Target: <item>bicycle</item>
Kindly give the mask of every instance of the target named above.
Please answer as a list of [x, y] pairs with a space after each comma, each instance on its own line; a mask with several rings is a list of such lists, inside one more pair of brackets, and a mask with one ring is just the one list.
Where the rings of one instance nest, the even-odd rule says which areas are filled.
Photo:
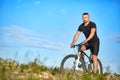
[[[73, 49], [74, 48], [77, 47], [78, 49], [78, 53], [76, 54], [70, 54], [66, 56], [63, 58], [60, 66], [60, 70], [62, 73], [66, 70], [79, 71], [83, 73], [93, 73], [93, 64], [92, 57], [91, 53], [89, 57], [85, 52], [81, 50], [81, 46], [85, 44], [81, 43], [79, 44], [74, 45]], [[101, 61], [98, 59], [97, 58], [98, 64], [98, 68], [97, 73], [100, 75], [104, 74], [103, 73], [103, 69]], [[85, 55], [88, 60], [88, 62], [85, 61], [84, 57]], [[70, 63], [69, 61], [70, 59]]]

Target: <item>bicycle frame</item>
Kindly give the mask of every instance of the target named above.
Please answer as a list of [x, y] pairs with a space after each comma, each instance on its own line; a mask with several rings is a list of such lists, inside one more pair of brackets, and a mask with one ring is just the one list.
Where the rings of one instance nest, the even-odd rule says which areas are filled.
[[[89, 57], [84, 51], [80, 50], [78, 50], [77, 58], [74, 63], [74, 70], [78, 70], [79, 68], [78, 69], [79, 61], [81, 57], [80, 55], [82, 54], [86, 56], [89, 60], [90, 64], [92, 62], [91, 55], [91, 53]], [[82, 48], [78, 46], [80, 45], [74, 45], [77, 46], [78, 48]]]
[[[91, 53], [89, 57], [85, 52], [81, 50], [80, 52], [84, 55], [89, 59], [89, 63], [90, 62], [92, 61], [91, 57]], [[78, 53], [79, 53], [79, 52], [78, 51]]]
[[[60, 67], [61, 72], [64, 72], [65, 69], [71, 70], [75, 71], [75, 70], [84, 72], [85, 74], [85, 72], [89, 73], [93, 72], [94, 68], [92, 57], [92, 56], [91, 52], [90, 55], [88, 55], [83, 51], [81, 49], [82, 45], [85, 45], [83, 44], [79, 43], [81, 44], [74, 45], [73, 48], [76, 47], [78, 48], [78, 50], [76, 54], [70, 54], [64, 57], [62, 60]], [[98, 68], [97, 73], [101, 75], [103, 74], [103, 70], [101, 61], [98, 59], [97, 58], [98, 64]], [[68, 65], [67, 61], [67, 59], [69, 63], [70, 62]], [[70, 67], [69, 65], [70, 63]]]

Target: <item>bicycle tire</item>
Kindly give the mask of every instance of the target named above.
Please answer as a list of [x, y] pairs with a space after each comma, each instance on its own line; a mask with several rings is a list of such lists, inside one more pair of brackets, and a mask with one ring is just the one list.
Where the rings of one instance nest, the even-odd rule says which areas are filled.
[[100, 69], [100, 75], [104, 74], [103, 73], [103, 69], [101, 61], [98, 59], [97, 58]]
[[[98, 68], [99, 68], [97, 73], [100, 75], [104, 74], [103, 73], [103, 69], [101, 61], [98, 59], [97, 58], [98, 64]], [[93, 63], [87, 66], [90, 66], [88, 67], [88, 71], [89, 73], [94, 72], [92, 67], [93, 65]], [[91, 67], [91, 71], [89, 70]]]
[[[70, 54], [68, 55], [63, 58], [61, 63], [60, 68], [61, 73], [64, 73], [64, 65], [66, 61], [70, 58], [74, 58], [77, 59], [77, 55], [73, 54]], [[83, 72], [86, 72], [86, 69], [85, 62], [80, 58], [79, 62], [80, 61], [82, 65]]]

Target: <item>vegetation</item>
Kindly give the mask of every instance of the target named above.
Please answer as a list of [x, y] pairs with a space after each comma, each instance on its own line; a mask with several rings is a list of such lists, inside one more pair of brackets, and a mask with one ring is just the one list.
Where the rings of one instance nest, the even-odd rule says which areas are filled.
[[[78, 74], [77, 72], [75, 73], [71, 71], [67, 71], [63, 74], [61, 74], [58, 67], [54, 67], [48, 68], [44, 65], [43, 64], [39, 64], [37, 59], [34, 60], [34, 61], [27, 64], [20, 64], [13, 60], [9, 59], [4, 59], [0, 58], [0, 80], [107, 80], [106, 77], [107, 76], [111, 73], [104, 73], [103, 76], [96, 75], [90, 74], [83, 74], [79, 72]], [[118, 74], [114, 74], [117, 78], [114, 80], [120, 80], [120, 75]]]

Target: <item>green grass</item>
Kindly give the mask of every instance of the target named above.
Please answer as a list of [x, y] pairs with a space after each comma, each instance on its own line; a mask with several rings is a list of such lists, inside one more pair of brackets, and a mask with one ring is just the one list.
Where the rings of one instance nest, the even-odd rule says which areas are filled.
[[[37, 63], [37, 59], [34, 60], [34, 61], [27, 64], [20, 64], [10, 59], [4, 59], [0, 58], [0, 80], [103, 80], [107, 79], [105, 77], [111, 73], [105, 73], [101, 76], [97, 75], [95, 76], [92, 74], [84, 74], [80, 72], [75, 72], [75, 73], [71, 71], [66, 70], [64, 74], [61, 74], [60, 70], [59, 72], [59, 67], [54, 67], [48, 68], [44, 65], [43, 64], [39, 64]], [[120, 80], [120, 74], [115, 74], [118, 78], [119, 76], [119, 80]]]

